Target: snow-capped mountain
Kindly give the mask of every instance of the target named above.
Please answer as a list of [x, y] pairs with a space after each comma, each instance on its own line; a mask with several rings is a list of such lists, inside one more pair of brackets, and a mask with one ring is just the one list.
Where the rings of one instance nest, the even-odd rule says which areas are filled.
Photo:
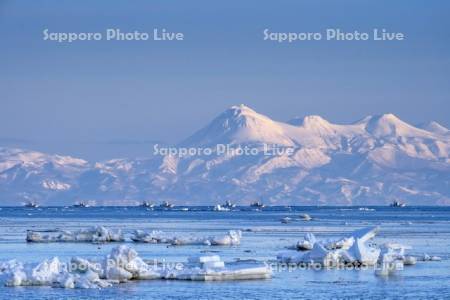
[[0, 195], [2, 204], [19, 204], [26, 201], [48, 200], [49, 196], [54, 195], [63, 194], [77, 189], [80, 175], [87, 171], [90, 167], [89, 163], [83, 160], [67, 156], [51, 155], [33, 151], [28, 151], [19, 149], [5, 148], [0, 148]]
[[[400, 200], [412, 205], [450, 205], [450, 137], [448, 129], [434, 122], [416, 128], [392, 114], [366, 117], [352, 124], [340, 125], [331, 123], [319, 116], [308, 116], [283, 122], [275, 121], [243, 105], [231, 107], [194, 134], [178, 144], [174, 148], [212, 149], [208, 152], [198, 152], [193, 155], [164, 155], [149, 159], [119, 159], [93, 164], [74, 158], [15, 150], [4, 149], [0, 151], [0, 194], [5, 204], [11, 204], [30, 199], [56, 204], [70, 203], [76, 200], [94, 199], [103, 204], [145, 200], [161, 201], [166, 200], [182, 204], [213, 204], [228, 200], [246, 204], [257, 199], [272, 205], [366, 205], [387, 204], [394, 200]], [[259, 150], [248, 154], [241, 154], [237, 151], [219, 151], [217, 145], [223, 145], [233, 149], [245, 149]]]

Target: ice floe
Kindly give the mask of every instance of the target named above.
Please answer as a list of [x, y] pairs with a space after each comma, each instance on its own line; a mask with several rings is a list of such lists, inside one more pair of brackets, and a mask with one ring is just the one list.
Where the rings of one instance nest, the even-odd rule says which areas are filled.
[[135, 230], [131, 236], [131, 240], [135, 242], [150, 243], [171, 243], [173, 239], [173, 238], [166, 235], [161, 231], [155, 230], [148, 232], [141, 230]]
[[312, 217], [309, 215], [305, 213], [306, 214], [301, 214], [300, 217], [300, 219], [304, 221], [308, 221], [312, 220]]
[[145, 263], [143, 259], [139, 257], [137, 252], [133, 249], [123, 245], [121, 245], [112, 249], [110, 254], [105, 257], [103, 275], [108, 279], [123, 282], [133, 279], [147, 280], [150, 279], [158, 279], [162, 277], [161, 272], [157, 266], [151, 266]]
[[[372, 242], [373, 239], [379, 231], [379, 227], [368, 227], [357, 230], [350, 234], [339, 239], [318, 241], [313, 233], [307, 233], [304, 238], [291, 248], [298, 250], [296, 251], [284, 251], [279, 253], [277, 257], [279, 262], [284, 263], [304, 264], [309, 265], [313, 264], [325, 267], [336, 267], [342, 265], [356, 265], [375, 266], [377, 275], [387, 276], [400, 269], [405, 265], [414, 265], [417, 260], [414, 256], [406, 255], [406, 250], [411, 248], [400, 244], [392, 243], [386, 243], [379, 247]], [[432, 260], [431, 258], [424, 256], [424, 260]]]
[[378, 262], [380, 267], [376, 270], [375, 274], [379, 276], [386, 276], [390, 275], [395, 272], [403, 269], [405, 257], [405, 249], [409, 249], [409, 247], [404, 246], [400, 244], [394, 243], [387, 243], [380, 246], [380, 254]]
[[291, 222], [293, 220], [289, 217], [285, 217], [281, 219], [281, 223], [282, 223], [286, 224]]
[[437, 256], [431, 256], [427, 254], [423, 254], [422, 258], [421, 256], [420, 259], [422, 261], [441, 261], [442, 259], [441, 257]]
[[27, 234], [26, 239], [27, 242], [38, 242], [42, 243], [51, 242], [88, 242], [97, 243], [116, 242], [120, 242], [124, 241], [124, 237], [121, 230], [111, 230], [106, 228], [102, 226], [97, 226], [87, 229], [81, 229], [76, 231], [58, 230], [41, 231], [27, 230]]
[[184, 236], [174, 237], [171, 243], [173, 245], [205, 245], [220, 246], [239, 245], [241, 240], [242, 234], [241, 230], [230, 230], [227, 234], [223, 235], [216, 236], [202, 237], [198, 237]]
[[171, 270], [164, 275], [165, 279], [191, 280], [198, 281], [209, 281], [232, 280], [269, 279], [272, 275], [272, 270], [267, 264], [255, 262], [243, 262], [225, 263], [216, 255], [212, 255], [208, 256], [195, 256], [189, 258], [186, 267], [180, 270]]
[[302, 241], [300, 241], [296, 244], [295, 248], [302, 251], [307, 250], [311, 250], [313, 247], [316, 241], [315, 235], [311, 233], [307, 233]]
[[[89, 242], [96, 243], [119, 242], [125, 241], [125, 237], [120, 230], [111, 230], [101, 226], [97, 226], [87, 229], [81, 229], [76, 231], [58, 230], [47, 230], [43, 231], [31, 230], [27, 230], [26, 242], [38, 243], [61, 242]], [[195, 235], [170, 235], [164, 232], [157, 230], [148, 231], [140, 230], [134, 230], [129, 237], [133, 242], [148, 243], [165, 243], [175, 245], [206, 245], [219, 246], [236, 245], [240, 244], [242, 233], [240, 230], [229, 230], [226, 234], [220, 235], [203, 237]]]
[[51, 259], [47, 259], [40, 263], [36, 264], [24, 264], [15, 260], [10, 261], [0, 264], [0, 282], [6, 286], [49, 286], [67, 288], [97, 288], [110, 286], [112, 282], [104, 279], [100, 279], [100, 274], [88, 268], [82, 271], [69, 272], [69, 264], [63, 263], [56, 257]]
[[182, 280], [199, 280], [204, 281], [217, 280], [266, 279], [271, 277], [272, 273], [271, 268], [265, 263], [255, 263], [243, 262], [225, 263], [216, 255], [196, 256], [189, 258], [187, 263], [183, 264], [179, 263], [172, 268], [165, 268], [156, 264], [147, 264], [134, 249], [124, 245], [120, 245], [112, 249], [110, 253], [101, 261], [92, 261], [74, 256], [69, 263], [63, 263], [56, 257], [36, 264], [30, 263], [26, 264], [13, 260], [0, 263], [0, 282], [6, 286], [49, 286], [63, 288], [104, 288], [112, 285], [131, 280], [152, 280], [159, 279]]
[[415, 265], [417, 262], [417, 258], [413, 256], [411, 256], [407, 255], [409, 256], [404, 256], [403, 261], [404, 265]]
[[148, 232], [141, 230], [136, 230], [131, 237], [131, 240], [135, 242], [150, 243], [167, 243], [175, 246], [188, 245], [196, 245], [219, 246], [223, 246], [236, 245], [240, 244], [242, 233], [240, 230], [229, 230], [226, 234], [222, 235], [202, 237], [191, 235], [168, 236], [168, 235], [160, 231], [154, 231]]

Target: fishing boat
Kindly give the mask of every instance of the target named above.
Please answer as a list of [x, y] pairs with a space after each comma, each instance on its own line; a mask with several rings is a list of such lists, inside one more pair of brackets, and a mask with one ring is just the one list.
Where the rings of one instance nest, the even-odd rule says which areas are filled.
[[152, 208], [156, 205], [155, 204], [148, 201], [143, 201], [141, 205], [139, 206], [143, 207], [148, 208]]
[[389, 205], [392, 207], [405, 207], [406, 205], [406, 203], [395, 200], [396, 201], [394, 201]]
[[255, 208], [263, 208], [266, 206], [262, 203], [263, 202], [257, 201], [252, 203], [251, 202], [250, 207]]
[[232, 203], [232, 202], [228, 200], [220, 207], [229, 209], [234, 208], [236, 207], [236, 204]]
[[169, 201], [165, 201], [161, 203], [160, 206], [162, 208], [168, 209], [169, 208], [173, 208], [174, 206], [175, 205], [168, 202]]
[[28, 201], [24, 206], [24, 207], [31, 208], [38, 208], [39, 206], [39, 204], [37, 202], [33, 201]]
[[230, 211], [230, 208], [222, 206], [218, 204], [214, 206], [213, 210], [216, 211]]
[[72, 206], [72, 207], [77, 208], [87, 208], [91, 206], [87, 203], [82, 201], [79, 202], [78, 202], [73, 205]]

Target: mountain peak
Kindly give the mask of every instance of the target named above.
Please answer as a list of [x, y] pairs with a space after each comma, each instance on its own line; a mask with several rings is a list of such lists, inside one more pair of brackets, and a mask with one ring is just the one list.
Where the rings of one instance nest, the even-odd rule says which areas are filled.
[[407, 123], [403, 121], [395, 115], [391, 113], [386, 113], [386, 114], [371, 116], [365, 118], [357, 124], [364, 124], [367, 131], [375, 136], [379, 137], [384, 136], [402, 136], [406, 137], [413, 136], [423, 136], [428, 134], [426, 132]]
[[185, 145], [200, 145], [246, 143], [261, 143], [274, 144], [291, 145], [292, 141], [285, 136], [281, 125], [277, 122], [264, 115], [258, 113], [244, 104], [241, 104], [230, 107], [213, 120], [205, 127], [197, 132], [185, 141], [180, 144]]
[[263, 125], [260, 123], [265, 123], [267, 124], [273, 122], [270, 118], [264, 115], [258, 113], [249, 107], [243, 104], [232, 106], [226, 110], [215, 119], [212, 122], [219, 123], [224, 129], [236, 127], [249, 127], [257, 125]]
[[255, 113], [255, 111], [249, 107], [244, 104], [238, 104], [240, 105], [235, 105], [231, 106], [228, 110], [232, 111], [241, 112], [248, 112]]
[[296, 117], [288, 121], [287, 123], [294, 126], [299, 126], [307, 128], [327, 127], [331, 125], [327, 120], [318, 115], [307, 115], [309, 116], [301, 117]]
[[375, 116], [376, 119], [377, 117], [380, 121], [391, 122], [402, 122], [399, 117], [392, 113], [387, 113], [383, 114]]
[[249, 107], [243, 104], [239, 104], [241, 105], [234, 105], [229, 108], [226, 110], [215, 119], [217, 119], [221, 118], [222, 119], [236, 120], [235, 121], [241, 120], [241, 121], [246, 118], [262, 118], [269, 119], [269, 118], [265, 116], [258, 113]]

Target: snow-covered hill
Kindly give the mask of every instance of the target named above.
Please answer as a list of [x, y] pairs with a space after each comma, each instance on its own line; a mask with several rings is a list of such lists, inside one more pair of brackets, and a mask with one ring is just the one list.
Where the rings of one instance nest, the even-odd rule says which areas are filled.
[[[90, 168], [89, 163], [83, 160], [67, 156], [51, 155], [33, 151], [28, 151], [19, 149], [5, 148], [0, 148], [0, 202], [2, 205], [21, 204], [22, 202], [31, 201], [51, 200], [51, 196], [55, 196], [67, 194], [78, 189], [78, 181], [81, 175]], [[62, 199], [55, 199], [56, 202]]]
[[[393, 114], [366, 117], [359, 121], [348, 125], [333, 124], [318, 116], [308, 116], [284, 122], [275, 121], [243, 105], [230, 107], [204, 127], [177, 145], [177, 148], [211, 149], [211, 153], [186, 156], [167, 155], [149, 159], [120, 159], [91, 164], [79, 159], [11, 149], [0, 149], [0, 195], [4, 204], [12, 204], [31, 199], [54, 204], [66, 204], [78, 200], [95, 200], [103, 204], [147, 200], [159, 201], [166, 200], [182, 204], [213, 204], [228, 200], [245, 204], [257, 199], [275, 205], [365, 205], [386, 204], [394, 200], [401, 200], [413, 205], [450, 205], [450, 137], [448, 129], [434, 122], [415, 127], [401, 120]], [[260, 150], [250, 155], [243, 155], [236, 152], [217, 152], [217, 145], [226, 145], [233, 149], [244, 148]], [[265, 147], [276, 148], [289, 151], [264, 152]]]

